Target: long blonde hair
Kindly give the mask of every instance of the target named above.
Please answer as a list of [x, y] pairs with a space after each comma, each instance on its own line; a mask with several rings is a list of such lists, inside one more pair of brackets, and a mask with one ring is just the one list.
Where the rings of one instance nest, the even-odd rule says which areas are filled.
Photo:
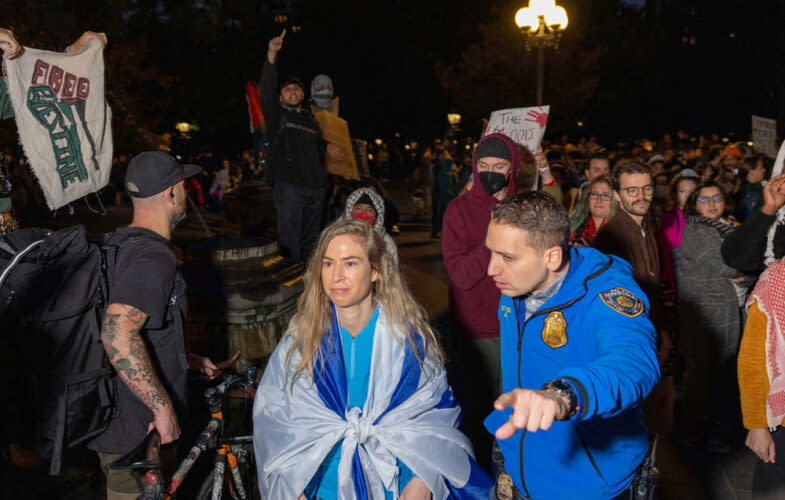
[[312, 377], [318, 357], [325, 357], [331, 354], [322, 352], [322, 339], [325, 332], [332, 324], [331, 302], [324, 289], [321, 277], [322, 266], [327, 247], [332, 239], [340, 235], [351, 235], [356, 237], [363, 246], [372, 269], [377, 272], [378, 277], [372, 286], [372, 297], [385, 313], [387, 319], [393, 327], [410, 345], [419, 362], [422, 363], [415, 341], [414, 335], [418, 334], [422, 338], [424, 355], [440, 363], [444, 363], [444, 355], [435, 333], [429, 324], [427, 312], [414, 300], [402, 274], [394, 262], [383, 240], [368, 223], [357, 219], [338, 219], [324, 230], [313, 253], [308, 262], [304, 278], [304, 291], [298, 301], [298, 309], [290, 324], [288, 333], [294, 338], [286, 356], [286, 367], [294, 354], [300, 352], [301, 358], [294, 370], [292, 382], [305, 371]]

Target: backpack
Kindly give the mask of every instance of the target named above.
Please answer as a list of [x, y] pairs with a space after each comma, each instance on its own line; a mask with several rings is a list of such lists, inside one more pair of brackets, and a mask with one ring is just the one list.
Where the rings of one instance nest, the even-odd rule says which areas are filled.
[[0, 323], [2, 327], [2, 341], [12, 355], [14, 396], [22, 398], [20, 411], [34, 450], [43, 458], [51, 459], [50, 475], [60, 475], [64, 451], [77, 445], [84, 444], [107, 429], [114, 412], [116, 388], [115, 374], [100, 339], [100, 330], [109, 287], [106, 269], [113, 269], [116, 252], [122, 245], [99, 245], [88, 242], [84, 226], [75, 226], [52, 232], [35, 228], [17, 230], [0, 237]]

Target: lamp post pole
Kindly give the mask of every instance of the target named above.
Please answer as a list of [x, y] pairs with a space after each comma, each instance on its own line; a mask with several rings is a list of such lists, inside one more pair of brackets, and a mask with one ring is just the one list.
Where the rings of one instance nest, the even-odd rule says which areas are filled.
[[544, 47], [540, 46], [537, 50], [537, 69], [536, 102], [537, 106], [541, 106], [543, 103], [544, 72]]
[[[516, 14], [516, 22], [524, 36], [526, 50], [537, 49], [536, 87], [536, 104], [540, 107], [543, 103], [544, 75], [544, 49], [550, 47], [557, 49], [562, 34], [568, 23], [566, 11], [561, 7], [557, 7], [554, 0], [541, 0], [533, 7], [522, 8]], [[534, 0], [529, 5], [535, 4]]]

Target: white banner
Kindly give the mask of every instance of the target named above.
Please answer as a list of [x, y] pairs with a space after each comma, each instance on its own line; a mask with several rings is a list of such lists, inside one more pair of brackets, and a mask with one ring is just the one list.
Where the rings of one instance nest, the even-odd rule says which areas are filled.
[[773, 159], [777, 153], [776, 136], [777, 136], [776, 125], [776, 120], [752, 115], [752, 134], [754, 146], [753, 147], [755, 152], [765, 154]]
[[4, 59], [5, 74], [22, 146], [43, 191], [50, 209], [55, 209], [102, 188], [107, 184], [111, 168], [113, 149], [111, 125], [111, 110], [104, 99], [104, 72], [103, 49], [100, 41], [92, 40], [76, 53], [57, 53], [24, 47], [20, 56], [11, 60]]
[[516, 108], [494, 111], [491, 115], [484, 135], [495, 133], [501, 133], [511, 138], [515, 143], [525, 147], [534, 155], [544, 136], [549, 114], [549, 106], [542, 106], [522, 108]]

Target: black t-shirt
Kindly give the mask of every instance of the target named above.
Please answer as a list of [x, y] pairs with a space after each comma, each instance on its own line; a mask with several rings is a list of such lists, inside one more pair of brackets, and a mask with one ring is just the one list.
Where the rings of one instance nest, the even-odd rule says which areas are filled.
[[[156, 372], [173, 402], [178, 418], [184, 416], [187, 397], [187, 376], [188, 364], [184, 344], [183, 323], [187, 308], [185, 296], [185, 283], [177, 269], [176, 258], [165, 239], [156, 233], [142, 228], [125, 227], [118, 230], [107, 240], [107, 244], [118, 246], [115, 268], [110, 271], [110, 287], [108, 303], [129, 305], [147, 314], [148, 318], [141, 332]], [[117, 376], [117, 412], [108, 429], [90, 443], [90, 448], [105, 453], [126, 453], [142, 442], [153, 419], [152, 411], [144, 405]]]

